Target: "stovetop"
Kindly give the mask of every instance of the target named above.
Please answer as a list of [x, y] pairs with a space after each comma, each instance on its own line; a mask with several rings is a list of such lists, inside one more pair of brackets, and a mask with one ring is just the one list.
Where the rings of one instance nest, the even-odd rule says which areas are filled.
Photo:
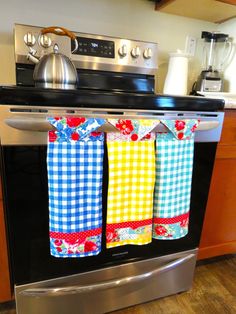
[[113, 92], [90, 90], [70, 90], [48, 89], [16, 86], [12, 85], [13, 86], [0, 86], [0, 104], [2, 105], [6, 104], [30, 106], [52, 106], [75, 107], [104, 108], [134, 109], [155, 110], [170, 110], [193, 111], [218, 111], [224, 109], [224, 100], [222, 99], [209, 98], [194, 96], [179, 96], [156, 94], [125, 93], [123, 92]]

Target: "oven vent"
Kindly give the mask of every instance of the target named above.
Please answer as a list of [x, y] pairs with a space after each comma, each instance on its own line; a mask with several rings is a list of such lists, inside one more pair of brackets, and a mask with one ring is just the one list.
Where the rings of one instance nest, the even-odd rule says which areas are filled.
[[48, 110], [47, 109], [43, 109], [35, 108], [37, 109], [31, 108], [33, 109], [29, 108], [10, 108], [10, 112], [15, 113], [48, 113]]

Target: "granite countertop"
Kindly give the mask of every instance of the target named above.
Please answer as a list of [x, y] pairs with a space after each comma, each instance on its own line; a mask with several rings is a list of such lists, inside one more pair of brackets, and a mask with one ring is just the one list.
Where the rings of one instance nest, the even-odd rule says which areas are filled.
[[223, 99], [210, 98], [199, 96], [179, 96], [156, 94], [140, 94], [116, 92], [110, 92], [91, 90], [65, 90], [45, 89], [32, 87], [10, 86], [0, 86], [0, 104], [3, 105], [5, 104], [31, 106], [52, 106], [75, 107], [104, 108], [134, 109], [151, 110], [164, 110], [187, 111], [214, 111], [223, 110], [225, 103]]

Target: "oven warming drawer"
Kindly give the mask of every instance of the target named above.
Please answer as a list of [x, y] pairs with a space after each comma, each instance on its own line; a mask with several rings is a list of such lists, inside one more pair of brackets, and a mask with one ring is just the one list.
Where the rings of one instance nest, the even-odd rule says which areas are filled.
[[197, 249], [188, 251], [121, 265], [75, 275], [19, 286], [15, 286], [15, 290], [18, 314], [34, 313], [35, 314], [72, 314], [77, 313], [84, 314], [93, 313], [93, 314], [110, 312], [122, 308], [145, 302], [169, 295], [188, 290], [192, 284], [197, 254]]

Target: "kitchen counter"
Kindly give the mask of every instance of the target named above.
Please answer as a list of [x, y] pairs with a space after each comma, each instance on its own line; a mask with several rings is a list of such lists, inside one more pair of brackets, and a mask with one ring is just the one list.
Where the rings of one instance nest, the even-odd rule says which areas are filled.
[[32, 87], [10, 86], [0, 86], [0, 104], [5, 104], [39, 106], [53, 106], [76, 107], [103, 108], [136, 109], [153, 110], [200, 111], [215, 111], [224, 109], [224, 100], [220, 99], [192, 96], [179, 96], [155, 94], [147, 94], [115, 92], [104, 92], [93, 90], [65, 90], [45, 89]]
[[225, 109], [236, 109], [236, 99], [234, 100], [228, 99], [230, 100], [225, 100]]
[[224, 100], [225, 104], [225, 109], [236, 109], [236, 93], [220, 92], [201, 92], [201, 95], [203, 95], [203, 97], [209, 98], [220, 99]]

